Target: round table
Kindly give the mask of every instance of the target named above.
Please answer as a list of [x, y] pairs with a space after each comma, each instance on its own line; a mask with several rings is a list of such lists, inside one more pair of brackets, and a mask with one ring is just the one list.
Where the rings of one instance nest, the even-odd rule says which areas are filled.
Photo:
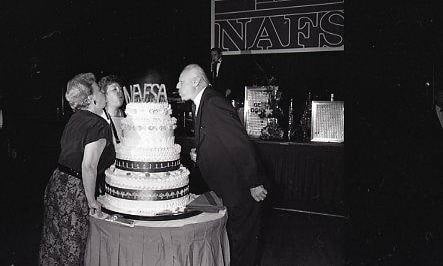
[[229, 244], [226, 230], [227, 212], [223, 210], [217, 213], [203, 213], [186, 219], [163, 221], [136, 221], [133, 228], [90, 215], [90, 232], [87, 244], [85, 259], [85, 265], [163, 265], [167, 266], [180, 265], [229, 265]]

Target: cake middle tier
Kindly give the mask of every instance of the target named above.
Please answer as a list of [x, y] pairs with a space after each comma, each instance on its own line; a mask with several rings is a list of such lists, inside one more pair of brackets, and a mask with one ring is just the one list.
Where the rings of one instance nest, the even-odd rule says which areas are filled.
[[121, 139], [121, 144], [126, 146], [147, 147], [169, 147], [174, 145], [174, 129], [176, 128], [175, 124], [176, 122], [175, 118], [166, 118], [162, 119], [154, 118], [132, 118], [128, 117], [123, 119], [121, 124], [123, 132]]
[[180, 167], [178, 170], [158, 173], [142, 173], [122, 170], [112, 166], [105, 171], [105, 182], [110, 186], [123, 189], [138, 190], [148, 190], [152, 191], [161, 190], [165, 190], [181, 188], [187, 186], [189, 182], [189, 170], [184, 167]]
[[116, 145], [116, 158], [118, 159], [131, 161], [144, 162], [163, 162], [179, 160], [180, 158], [181, 147], [178, 143], [168, 147], [149, 147], [149, 148], [133, 146], [129, 146], [122, 144]]

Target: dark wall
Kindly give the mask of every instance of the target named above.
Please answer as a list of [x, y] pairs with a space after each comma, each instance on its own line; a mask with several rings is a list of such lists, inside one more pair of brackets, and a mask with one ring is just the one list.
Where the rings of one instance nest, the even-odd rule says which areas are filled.
[[[98, 3], [83, 4], [64, 1], [35, 4], [11, 4], [0, 17], [5, 34], [4, 50], [5, 60], [8, 87], [5, 93], [11, 103], [18, 101], [29, 101], [31, 105], [38, 105], [44, 108], [29, 108], [34, 113], [40, 112], [44, 115], [54, 115], [56, 111], [53, 105], [60, 105], [62, 93], [69, 78], [80, 72], [93, 72], [99, 77], [114, 72], [129, 81], [140, 79], [150, 68], [159, 71], [170, 89], [174, 88], [179, 71], [187, 61], [197, 62], [206, 60], [210, 41], [209, 30], [209, 12], [205, 12], [197, 16], [195, 10], [206, 9], [197, 5], [179, 4], [169, 5], [156, 1], [143, 1], [126, 6]], [[13, 111], [22, 113], [27, 111], [27, 104]], [[10, 108], [15, 109], [15, 103]]]
[[434, 24], [436, 7], [429, 1], [404, 2], [394, 1], [390, 3], [348, 3], [346, 22], [346, 117], [345, 123], [347, 196], [351, 211], [352, 223], [347, 251], [354, 259], [354, 264], [377, 265], [413, 265], [417, 264], [440, 265], [442, 260], [437, 254], [442, 244], [441, 215], [436, 213], [443, 207], [443, 189], [441, 160], [443, 155], [443, 130], [438, 123], [433, 104], [433, 91], [439, 89], [436, 80], [440, 60], [437, 56], [440, 42]]

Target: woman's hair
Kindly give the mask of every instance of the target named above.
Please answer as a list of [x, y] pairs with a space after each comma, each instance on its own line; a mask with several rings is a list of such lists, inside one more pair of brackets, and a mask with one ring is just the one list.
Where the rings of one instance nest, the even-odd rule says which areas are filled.
[[109, 75], [100, 79], [99, 83], [98, 84], [100, 88], [101, 92], [103, 92], [105, 95], [107, 92], [107, 86], [111, 85], [112, 84], [116, 83], [121, 86], [121, 80], [117, 77], [119, 76], [113, 75]]
[[90, 102], [90, 98], [89, 96], [93, 94], [93, 90], [92, 85], [96, 82], [95, 77], [92, 73], [82, 73], [73, 77], [67, 84], [67, 90], [65, 96], [71, 107], [75, 111], [83, 109], [89, 106]]

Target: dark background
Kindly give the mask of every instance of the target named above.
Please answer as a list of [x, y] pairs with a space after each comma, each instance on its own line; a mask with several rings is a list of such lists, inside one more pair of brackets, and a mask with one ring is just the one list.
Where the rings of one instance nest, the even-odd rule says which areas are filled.
[[[209, 63], [210, 35], [210, 1], [194, 1], [190, 3], [165, 3], [161, 1], [139, 1], [129, 4], [113, 4], [90, 1], [86, 4], [67, 1], [20, 4], [16, 3], [7, 5], [2, 12], [2, 27], [4, 27], [5, 59], [2, 69], [7, 82], [13, 86], [4, 87], [5, 93], [11, 101], [18, 100], [37, 107], [40, 114], [46, 116], [57, 116], [57, 107], [61, 106], [62, 96], [67, 80], [76, 74], [83, 72], [94, 72], [98, 78], [111, 73], [119, 74], [125, 81], [127, 85], [142, 77], [150, 70], [158, 70], [170, 93], [174, 90], [180, 71], [186, 64], [197, 63], [205, 66]], [[329, 93], [334, 93], [336, 100], [343, 99], [345, 65], [344, 52], [322, 52], [314, 53], [255, 55], [228, 56], [243, 71], [238, 74], [244, 76], [245, 85], [264, 84], [263, 78], [273, 76], [285, 94], [295, 97], [297, 102], [302, 105], [306, 92], [310, 91], [320, 99], [329, 99]], [[37, 115], [34, 108], [26, 108], [22, 105], [12, 112], [22, 113], [29, 109], [33, 115]], [[15, 103], [9, 109], [15, 109]]]
[[[439, 48], [441, 41], [435, 27], [435, 3], [429, 1], [377, 3], [357, 3], [345, 3], [345, 51], [312, 53], [231, 56], [240, 65], [251, 66], [244, 73], [251, 81], [261, 72], [253, 67], [257, 61], [265, 71], [264, 75], [274, 75], [286, 98], [295, 97], [297, 103], [296, 111], [301, 112], [301, 105], [308, 90], [319, 99], [328, 99], [330, 93], [335, 93], [336, 99], [345, 101], [346, 192], [351, 224], [346, 249], [353, 264], [385, 265], [432, 264], [441, 261], [442, 234], [441, 223], [443, 173], [441, 163], [443, 154], [442, 131], [434, 111], [434, 92], [441, 89], [441, 60]], [[60, 134], [67, 116], [63, 115], [62, 96], [68, 79], [81, 72], [93, 72], [99, 77], [111, 73], [119, 74], [129, 82], [140, 78], [150, 69], [158, 70], [169, 91], [174, 89], [180, 70], [188, 63], [208, 64], [210, 44], [210, 1], [145, 1], [112, 3], [93, 1], [78, 3], [73, 1], [35, 2], [17, 2], [1, 3], [0, 16], [2, 58], [0, 62], [1, 80], [0, 92], [3, 109], [6, 115], [6, 130], [2, 130], [2, 145], [13, 146], [24, 161], [29, 150], [42, 150], [57, 147]]]

